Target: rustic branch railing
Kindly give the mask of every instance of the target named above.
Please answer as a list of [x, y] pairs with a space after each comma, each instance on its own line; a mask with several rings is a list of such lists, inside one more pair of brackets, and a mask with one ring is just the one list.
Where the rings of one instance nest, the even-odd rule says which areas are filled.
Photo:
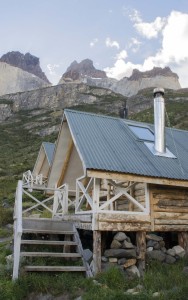
[[24, 173], [23, 174], [22, 181], [23, 179], [23, 186], [30, 186], [32, 189], [34, 185], [41, 186], [46, 184], [47, 180], [48, 179], [41, 174], [35, 175], [31, 174], [33, 173], [29, 170]]
[[84, 185], [83, 181], [87, 179], [83, 176], [83, 177], [78, 178], [76, 182], [76, 196], [75, 209], [75, 213], [87, 213], [92, 212], [93, 207], [92, 190], [94, 182], [94, 179], [92, 178], [89, 179], [89, 183], [88, 181], [86, 187]]
[[[116, 183], [115, 181], [111, 180], [106, 180], [106, 185], [101, 188], [100, 183], [100, 179], [94, 178], [90, 178], [82, 177], [77, 179], [76, 190], [76, 197], [75, 214], [84, 213], [108, 213], [133, 214], [144, 215], [149, 214], [149, 198], [147, 190], [147, 186], [146, 183], [144, 188], [143, 186], [144, 195], [144, 199], [142, 203], [136, 199], [132, 193], [133, 190], [138, 183], [139, 182], [120, 182]], [[124, 198], [129, 204], [129, 208], [125, 209], [117, 209], [117, 202]]]

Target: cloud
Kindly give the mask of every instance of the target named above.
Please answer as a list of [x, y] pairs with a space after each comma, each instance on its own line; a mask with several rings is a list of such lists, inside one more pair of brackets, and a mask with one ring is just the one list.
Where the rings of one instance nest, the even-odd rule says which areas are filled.
[[135, 9], [131, 9], [127, 7], [123, 6], [122, 11], [124, 16], [127, 17], [128, 15], [128, 17], [132, 22], [136, 22], [137, 23], [142, 22], [142, 20], [141, 15], [139, 11]]
[[90, 47], [94, 47], [97, 42], [98, 44], [99, 39], [98, 41], [98, 38], [94, 38], [90, 43], [90, 45], [89, 43]]
[[[187, 73], [188, 65], [188, 14], [176, 11], [172, 11], [169, 16], [165, 19], [165, 24], [158, 26], [156, 25], [156, 33], [161, 27], [161, 32], [162, 38], [160, 47], [153, 56], [146, 57], [141, 64], [135, 64], [129, 61], [127, 63], [124, 59], [117, 56], [114, 65], [110, 68], [106, 68], [107, 76], [115, 78], [120, 79], [125, 76], [130, 76], [131, 71], [135, 68], [139, 69], [141, 71], [151, 70], [154, 66], [161, 67], [169, 66], [171, 69], [179, 75], [180, 83], [182, 87], [188, 87], [188, 71]], [[156, 18], [151, 24], [156, 24], [156, 20]], [[151, 31], [150, 34], [151, 37]]]
[[153, 22], [149, 23], [143, 22], [141, 21], [134, 24], [134, 26], [139, 33], [143, 36], [149, 39], [156, 38], [157, 38], [159, 31], [160, 33], [165, 24], [166, 20], [165, 18], [157, 17]]
[[141, 44], [142, 44], [139, 40], [135, 38], [131, 38], [131, 40], [128, 46], [135, 54], [139, 49]]
[[123, 50], [117, 54], [115, 58], [118, 60], [127, 58], [128, 55], [126, 50]]
[[105, 43], [107, 47], [114, 47], [118, 49], [120, 48], [119, 43], [117, 41], [113, 41], [108, 37], [107, 39], [106, 37]]
[[59, 68], [61, 66], [57, 64], [48, 64], [47, 67], [48, 71], [49, 69], [49, 74], [52, 75], [56, 75], [56, 73], [55, 69]]

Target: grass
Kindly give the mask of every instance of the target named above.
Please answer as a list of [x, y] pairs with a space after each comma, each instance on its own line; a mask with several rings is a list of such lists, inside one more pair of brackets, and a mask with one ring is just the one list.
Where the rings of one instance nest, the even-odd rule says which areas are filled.
[[[157, 262], [153, 263], [149, 266], [147, 271], [142, 279], [136, 278], [131, 281], [127, 279], [122, 271], [114, 267], [110, 268], [107, 272], [98, 274], [94, 279], [91, 278], [87, 279], [81, 274], [69, 273], [53, 274], [49, 275], [45, 274], [24, 274], [16, 281], [12, 283], [10, 273], [5, 269], [0, 273], [0, 299], [5, 300], [20, 300], [25, 299], [34, 291], [35, 296], [40, 293], [45, 294], [50, 294], [54, 296], [67, 295], [68, 299], [74, 299], [79, 296], [82, 295], [83, 300], [110, 300], [119, 300], [130, 299], [149, 300], [153, 299], [153, 293], [158, 292], [161, 294], [157, 299], [164, 300], [168, 299], [175, 300], [187, 300], [188, 290], [188, 276], [183, 274], [182, 270], [187, 261], [182, 260], [173, 265], [165, 265]], [[143, 286], [142, 291], [137, 295], [124, 294], [128, 289], [136, 287], [139, 284]]]

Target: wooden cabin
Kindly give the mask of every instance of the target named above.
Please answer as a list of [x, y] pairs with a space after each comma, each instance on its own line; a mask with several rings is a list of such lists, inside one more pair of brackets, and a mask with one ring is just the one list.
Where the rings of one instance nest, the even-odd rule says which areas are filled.
[[42, 173], [43, 177], [48, 178], [49, 171], [52, 163], [53, 156], [55, 145], [54, 143], [47, 142], [43, 142], [40, 148], [38, 156], [32, 173], [34, 177]]
[[[73, 222], [77, 228], [93, 231], [93, 261], [95, 273], [101, 271], [101, 232], [113, 231], [136, 232], [136, 237], [138, 253], [138, 259], [143, 263], [145, 258], [146, 246], [145, 238], [147, 232], [177, 232], [180, 245], [188, 252], [188, 131], [164, 127], [164, 118], [159, 120], [159, 124], [149, 124], [123, 119], [66, 109], [64, 113], [58, 138], [55, 147], [52, 164], [48, 173], [47, 188], [49, 192], [58, 188], [61, 192], [61, 187], [66, 188], [66, 193], [55, 191], [63, 195], [59, 200], [55, 197], [56, 201], [55, 208], [61, 203], [61, 212], [57, 214], [53, 211], [53, 216], [59, 217], [62, 221]], [[39, 173], [42, 169], [44, 153], [43, 145], [33, 172]], [[156, 99], [161, 100], [161, 94]]]
[[[102, 231], [132, 231], [140, 233], [141, 242], [146, 232], [167, 232], [171, 231], [179, 232], [181, 243], [185, 248], [186, 238], [184, 233], [188, 231], [188, 132], [172, 128], [165, 128], [166, 143], [164, 155], [153, 150], [155, 140], [154, 125], [116, 118], [71, 110], [65, 110], [55, 150], [54, 158], [48, 179], [48, 187], [53, 187], [57, 182], [59, 187], [65, 183], [69, 185], [69, 195], [75, 199], [75, 209], [71, 214], [78, 228], [93, 230], [97, 236], [96, 240], [100, 241], [100, 235]], [[64, 219], [68, 218], [65, 211]], [[98, 256], [100, 251], [97, 245]]]

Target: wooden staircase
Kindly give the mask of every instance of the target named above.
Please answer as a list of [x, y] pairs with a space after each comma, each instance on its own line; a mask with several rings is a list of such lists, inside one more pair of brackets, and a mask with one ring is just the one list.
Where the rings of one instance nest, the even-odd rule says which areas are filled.
[[87, 277], [91, 277], [92, 275], [89, 264], [84, 258], [84, 253], [78, 232], [73, 223], [52, 219], [42, 219], [22, 218], [22, 234], [20, 242], [20, 254], [19, 258], [24, 266], [24, 271], [47, 272], [85, 272]]

